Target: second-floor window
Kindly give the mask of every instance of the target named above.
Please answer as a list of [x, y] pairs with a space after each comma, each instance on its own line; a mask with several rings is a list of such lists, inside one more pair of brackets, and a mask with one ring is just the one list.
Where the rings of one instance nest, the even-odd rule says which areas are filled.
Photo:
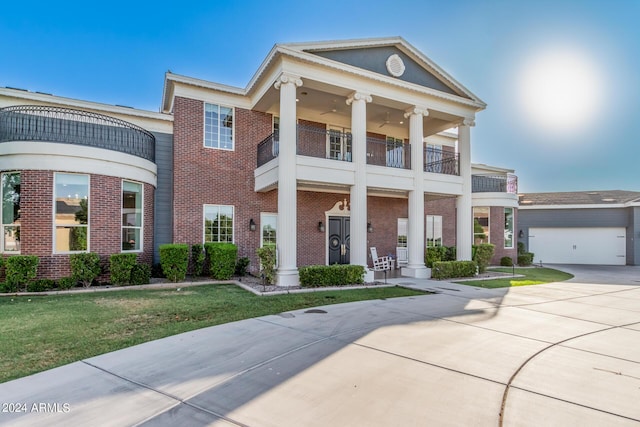
[[233, 129], [233, 108], [222, 106], [215, 104], [205, 103], [204, 114], [204, 146], [206, 147], [227, 150], [234, 150]]

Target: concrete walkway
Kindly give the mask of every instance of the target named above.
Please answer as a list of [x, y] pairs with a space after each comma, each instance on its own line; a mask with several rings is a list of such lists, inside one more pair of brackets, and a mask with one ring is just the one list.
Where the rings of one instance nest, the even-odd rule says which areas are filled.
[[178, 335], [78, 362], [0, 385], [0, 425], [25, 426], [123, 426], [138, 425], [161, 426], [443, 426], [640, 425], [640, 267], [604, 267], [597, 269], [561, 265], [577, 277], [568, 282], [507, 289], [489, 290], [437, 281], [400, 279], [394, 281], [434, 291], [439, 294], [327, 306], [236, 322]]

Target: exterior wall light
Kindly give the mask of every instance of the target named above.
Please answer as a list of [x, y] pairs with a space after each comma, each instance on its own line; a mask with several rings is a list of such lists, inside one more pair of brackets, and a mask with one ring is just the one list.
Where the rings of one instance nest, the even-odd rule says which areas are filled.
[[367, 226], [367, 231], [368, 233], [372, 233], [373, 231], [373, 227], [370, 221], [369, 223], [368, 221]]
[[318, 231], [320, 232], [324, 232], [325, 230], [325, 229], [324, 225], [322, 221], [321, 220], [318, 224]]
[[520, 230], [519, 231], [518, 236], [519, 238], [523, 238], [524, 237], [524, 233], [522, 229]]
[[254, 218], [250, 219], [249, 226], [250, 231], [255, 231], [256, 229], [256, 224], [253, 219]]

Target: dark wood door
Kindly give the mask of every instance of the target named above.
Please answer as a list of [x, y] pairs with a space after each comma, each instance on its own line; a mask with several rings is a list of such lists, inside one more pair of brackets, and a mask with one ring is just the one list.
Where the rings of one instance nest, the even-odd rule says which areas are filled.
[[350, 217], [329, 217], [329, 223], [328, 243], [329, 247], [329, 265], [338, 264], [350, 264]]

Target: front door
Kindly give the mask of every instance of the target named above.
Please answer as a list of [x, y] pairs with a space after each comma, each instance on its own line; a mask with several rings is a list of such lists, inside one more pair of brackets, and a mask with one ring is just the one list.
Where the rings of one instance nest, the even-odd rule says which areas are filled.
[[329, 265], [338, 264], [350, 264], [350, 217], [329, 217], [328, 224]]

